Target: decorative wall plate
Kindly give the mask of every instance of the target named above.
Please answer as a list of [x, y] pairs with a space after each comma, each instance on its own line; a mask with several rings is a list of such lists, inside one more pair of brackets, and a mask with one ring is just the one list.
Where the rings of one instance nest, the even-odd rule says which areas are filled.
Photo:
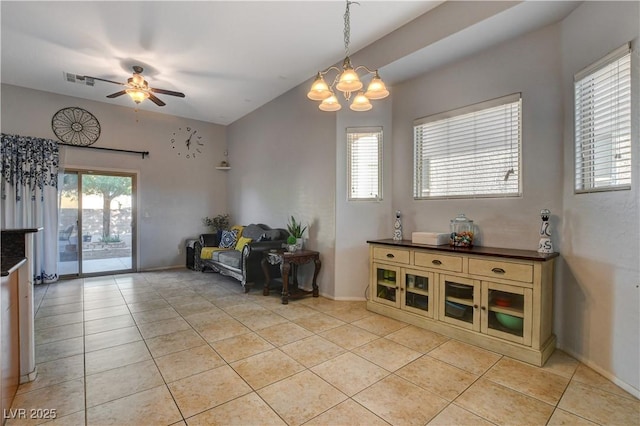
[[99, 138], [101, 129], [98, 121], [94, 115], [84, 109], [76, 107], [69, 107], [62, 109], [55, 113], [52, 119], [52, 129], [55, 134], [62, 142], [73, 145], [86, 146], [93, 144]]

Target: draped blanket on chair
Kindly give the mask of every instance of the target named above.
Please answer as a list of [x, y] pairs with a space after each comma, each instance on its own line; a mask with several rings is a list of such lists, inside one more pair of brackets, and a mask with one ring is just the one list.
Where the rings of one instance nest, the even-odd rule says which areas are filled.
[[44, 227], [43, 232], [35, 233], [33, 258], [34, 270], [34, 283], [45, 283], [58, 280], [57, 264], [58, 186], [59, 151], [57, 142], [47, 139], [1, 133], [1, 168], [0, 196], [1, 208], [1, 228], [27, 228]]

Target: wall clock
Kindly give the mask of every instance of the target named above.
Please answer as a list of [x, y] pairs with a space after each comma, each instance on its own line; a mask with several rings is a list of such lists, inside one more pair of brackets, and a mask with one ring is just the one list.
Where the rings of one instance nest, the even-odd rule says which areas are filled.
[[53, 115], [52, 122], [52, 129], [54, 133], [62, 142], [73, 145], [86, 146], [93, 144], [99, 138], [101, 130], [99, 122], [93, 114], [81, 108], [75, 107], [68, 107], [60, 110]]
[[175, 131], [172, 134], [170, 139], [172, 148], [178, 156], [189, 159], [193, 159], [202, 154], [204, 144], [202, 141], [202, 137], [197, 130], [187, 126], [185, 127], [180, 127]]

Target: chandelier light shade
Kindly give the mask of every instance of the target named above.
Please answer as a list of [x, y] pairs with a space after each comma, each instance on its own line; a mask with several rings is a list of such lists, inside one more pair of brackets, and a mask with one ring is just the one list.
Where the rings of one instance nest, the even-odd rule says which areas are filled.
[[340, 75], [338, 81], [335, 88], [342, 92], [354, 92], [359, 90], [364, 86], [358, 75], [351, 65], [349, 57], [347, 57], [344, 62], [343, 67], [343, 71]]
[[388, 96], [390, 92], [386, 88], [385, 84], [379, 76], [376, 70], [375, 75], [369, 84], [368, 88], [364, 95], [369, 99], [373, 100], [382, 99]]
[[[310, 100], [321, 101], [319, 108], [324, 111], [337, 111], [341, 109], [341, 105], [333, 89], [340, 91], [346, 101], [350, 101], [352, 93], [358, 93], [351, 104], [350, 109], [356, 111], [367, 111], [373, 108], [369, 100], [378, 100], [388, 97], [389, 93], [377, 70], [370, 70], [364, 65], [353, 67], [349, 55], [350, 27], [350, 5], [355, 2], [347, 0], [344, 18], [345, 25], [344, 32], [345, 58], [342, 65], [342, 69], [332, 66], [323, 71], [318, 72], [307, 95]], [[373, 75], [364, 93], [360, 90], [365, 86], [357, 72], [365, 70], [362, 77]], [[324, 76], [333, 71], [337, 73], [329, 86], [325, 80]]]
[[316, 78], [312, 84], [312, 87], [307, 95], [309, 99], [316, 101], [321, 101], [333, 95], [331, 91], [330, 91], [328, 86], [324, 79], [320, 73], [318, 73]]
[[354, 99], [351, 105], [350, 104], [350, 109], [354, 111], [367, 111], [373, 108], [369, 100], [369, 98], [367, 98], [363, 92], [359, 92], [357, 96]]
[[325, 99], [320, 103], [319, 108], [323, 111], [331, 112], [340, 110], [342, 107], [338, 100], [338, 99], [335, 94], [331, 93], [329, 97]]

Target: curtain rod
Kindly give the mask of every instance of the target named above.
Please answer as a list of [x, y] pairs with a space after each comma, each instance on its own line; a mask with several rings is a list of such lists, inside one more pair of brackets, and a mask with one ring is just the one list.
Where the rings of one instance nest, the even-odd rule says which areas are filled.
[[92, 149], [119, 152], [137, 154], [141, 155], [144, 160], [145, 156], [150, 154], [149, 151], [138, 151], [119, 149], [111, 148], [97, 147], [89, 146], [75, 145], [66, 143], [58, 142], [59, 145], [68, 146], [76, 148], [88, 148]]

